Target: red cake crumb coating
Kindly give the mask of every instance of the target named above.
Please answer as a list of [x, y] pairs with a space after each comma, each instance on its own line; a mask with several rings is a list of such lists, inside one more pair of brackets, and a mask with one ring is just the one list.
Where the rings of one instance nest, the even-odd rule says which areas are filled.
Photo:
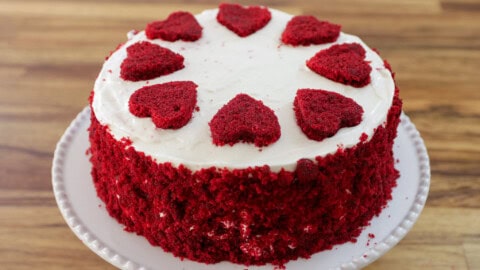
[[268, 8], [257, 6], [244, 7], [240, 5], [236, 4], [223, 3], [219, 5], [219, 11], [217, 15], [217, 21], [241, 37], [245, 37], [263, 28], [271, 19], [271, 14]]
[[286, 27], [282, 35], [281, 39], [283, 43], [288, 44], [295, 46], [301, 45], [306, 46], [313, 44], [322, 44], [336, 41], [340, 33], [341, 26], [324, 21], [319, 21], [316, 17], [311, 16], [302, 15], [304, 16], [295, 16], [288, 22]]
[[356, 87], [362, 87], [368, 85], [370, 81], [371, 66], [364, 60], [366, 52], [360, 44], [356, 43], [346, 43], [344, 44], [336, 44], [327, 49], [319, 51], [317, 54], [307, 61], [307, 66], [313, 71], [327, 78], [337, 82]]
[[173, 13], [169, 15], [167, 19], [162, 21], [155, 21], [148, 24], [145, 30], [145, 34], [149, 39], [153, 39], [160, 38], [167, 41], [173, 41], [181, 40], [188, 41], [196, 41], [201, 37], [202, 33], [202, 28], [196, 19], [191, 13], [182, 11], [178, 11]]
[[246, 142], [253, 143], [259, 147], [266, 146], [278, 140], [281, 134], [279, 122], [273, 110], [264, 105], [261, 101], [256, 100], [245, 94], [238, 94], [218, 111], [209, 123], [213, 141], [213, 143], [220, 146], [228, 144], [233, 145], [239, 142]]
[[132, 45], [127, 48], [127, 58], [122, 63], [120, 67], [121, 68], [120, 75], [124, 80], [135, 81], [146, 80], [169, 74], [181, 69], [184, 68], [184, 58], [179, 54], [175, 53], [168, 49], [149, 42], [139, 42]]
[[197, 97], [196, 84], [190, 81], [178, 81], [142, 87], [132, 94], [129, 100], [129, 109], [132, 114], [138, 117], [151, 117], [153, 122], [158, 128], [169, 129], [177, 129], [183, 127], [191, 118], [196, 105]]
[[89, 135], [91, 150], [92, 175], [98, 195], [106, 204], [106, 208], [112, 216], [125, 226], [126, 230], [145, 236], [152, 245], [157, 245], [177, 256], [207, 263], [214, 263], [226, 260], [249, 265], [271, 263], [279, 265], [300, 257], [307, 258], [312, 254], [355, 239], [374, 216], [378, 215], [391, 197], [391, 193], [399, 173], [395, 169], [392, 149], [401, 110], [397, 89], [386, 123], [377, 128], [371, 139], [352, 148], [340, 149], [334, 154], [316, 158], [312, 161], [300, 160], [295, 171], [272, 172], [268, 166], [231, 170], [224, 168], [212, 168], [192, 171], [181, 165], [176, 167], [168, 163], [157, 163], [141, 152], [136, 151], [128, 142], [115, 140], [106, 126], [100, 125], [93, 112]]
[[353, 99], [343, 96], [337, 93], [316, 89], [298, 89], [294, 102], [294, 109], [297, 123], [307, 137], [313, 140], [321, 141], [326, 138], [331, 137], [337, 133], [339, 129], [346, 127], [352, 127], [357, 125], [362, 121], [363, 110], [361, 106], [356, 103]]

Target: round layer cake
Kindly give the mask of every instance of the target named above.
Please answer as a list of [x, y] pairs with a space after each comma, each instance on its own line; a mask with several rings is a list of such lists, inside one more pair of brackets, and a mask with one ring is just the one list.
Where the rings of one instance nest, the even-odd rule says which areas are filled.
[[374, 216], [379, 214], [390, 198], [399, 173], [395, 170], [392, 149], [401, 110], [401, 104], [389, 65], [357, 37], [340, 32], [340, 26], [308, 16], [295, 16], [264, 7], [245, 7], [233, 4], [221, 4], [219, 9], [205, 11], [195, 16], [187, 12], [174, 12], [165, 20], [149, 23], [144, 31], [130, 33], [127, 41], [108, 57], [96, 81], [90, 100], [92, 112], [90, 131], [92, 175], [98, 195], [105, 203], [108, 212], [130, 231], [146, 237], [152, 245], [157, 245], [177, 256], [207, 263], [213, 263], [226, 260], [243, 264], [281, 264], [299, 257], [307, 258], [312, 254], [355, 239]]

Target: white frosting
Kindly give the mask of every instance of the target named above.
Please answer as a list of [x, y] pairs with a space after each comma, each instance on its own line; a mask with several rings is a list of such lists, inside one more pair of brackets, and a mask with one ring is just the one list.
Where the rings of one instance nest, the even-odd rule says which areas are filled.
[[[272, 20], [261, 30], [245, 38], [241, 38], [216, 21], [217, 10], [207, 10], [195, 17], [203, 28], [202, 38], [195, 42], [170, 42], [159, 39], [148, 40], [143, 32], [136, 34], [106, 61], [95, 83], [93, 109], [100, 123], [109, 127], [111, 133], [116, 139], [129, 138], [135, 149], [153, 157], [159, 163], [170, 162], [174, 165], [182, 164], [193, 170], [211, 167], [242, 168], [269, 165], [273, 171], [278, 171], [282, 168], [293, 170], [298, 159], [327, 155], [336, 151], [340, 145], [346, 148], [356, 145], [362, 133], [366, 133], [370, 138], [378, 126], [384, 123], [394, 95], [394, 83], [390, 72], [386, 70], [382, 59], [362, 42], [358, 37], [342, 33], [336, 42], [322, 45], [292, 47], [281, 43], [280, 37], [291, 15], [271, 9]], [[265, 105], [274, 110], [281, 127], [281, 136], [278, 141], [261, 149], [249, 143], [238, 143], [232, 146], [215, 146], [212, 141], [208, 123], [220, 108], [239, 93], [245, 93], [256, 99], [262, 100]], [[308, 139], [297, 125], [293, 108], [293, 102], [296, 92], [300, 88], [322, 89], [338, 93], [351, 98], [363, 107], [364, 111], [362, 122], [354, 127], [341, 129], [336, 135], [320, 142]], [[155, 127], [150, 118], [138, 118], [129, 113], [128, 104], [130, 96], [138, 89], [144, 86], [173, 81], [186, 81], [191, 80], [197, 84], [197, 104], [200, 109], [185, 126], [177, 130], [161, 129]], [[372, 68], [370, 84], [362, 88], [356, 88], [332, 81], [313, 72], [306, 66], [306, 62], [320, 50], [335, 44], [358, 42], [366, 49], [366, 60], [370, 62]], [[185, 68], [176, 72], [147, 81], [131, 82], [120, 79], [120, 65], [126, 56], [126, 47], [144, 39], [181, 54], [185, 59]]]

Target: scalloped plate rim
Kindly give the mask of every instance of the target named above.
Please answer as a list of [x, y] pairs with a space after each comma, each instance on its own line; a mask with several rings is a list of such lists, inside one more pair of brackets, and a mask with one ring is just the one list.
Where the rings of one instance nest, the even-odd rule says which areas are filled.
[[[65, 180], [63, 176], [65, 172], [64, 166], [66, 162], [66, 153], [72, 145], [82, 126], [88, 126], [90, 109], [87, 105], [71, 123], [57, 144], [52, 164], [52, 184], [55, 197], [58, 207], [67, 224], [78, 238], [95, 253], [111, 264], [122, 269], [140, 270], [151, 269], [133, 259], [121, 254], [115, 248], [103, 243], [95, 233], [90, 230], [76, 214], [76, 210], [72, 205], [65, 189]], [[341, 262], [336, 266], [329, 269], [342, 270], [359, 269], [375, 261], [396, 245], [411, 229], [422, 212], [428, 196], [430, 181], [430, 166], [428, 154], [424, 142], [415, 126], [406, 114], [402, 112], [399, 132], [405, 132], [416, 151], [419, 172], [418, 188], [413, 201], [407, 213], [395, 228], [391, 228], [391, 232], [379, 242], [369, 247], [368, 243], [364, 253], [349, 260]], [[180, 266], [186, 261], [198, 265], [198, 269], [213, 268], [221, 264], [225, 264], [225, 269], [235, 266], [245, 268], [246, 266], [224, 262], [212, 265], [208, 265], [175, 258]], [[336, 246], [332, 250], [315, 253], [312, 258], [321, 253], [330, 252], [335, 252], [337, 248], [347, 244], [354, 245], [360, 245], [356, 243], [348, 243]], [[286, 264], [286, 269], [292, 263], [302, 264], [313, 259], [300, 259]], [[251, 269], [256, 268], [266, 268], [263, 266], [247, 266]], [[398, 149], [394, 148], [394, 153], [402, 151], [399, 146]], [[370, 225], [364, 228], [362, 235], [369, 229]], [[181, 269], [190, 269], [182, 266]], [[132, 233], [122, 232], [128, 235]], [[149, 246], [155, 249], [161, 248]], [[275, 267], [267, 264], [267, 267]], [[375, 216], [374, 220], [380, 218]], [[80, 155], [85, 153], [76, 153]]]

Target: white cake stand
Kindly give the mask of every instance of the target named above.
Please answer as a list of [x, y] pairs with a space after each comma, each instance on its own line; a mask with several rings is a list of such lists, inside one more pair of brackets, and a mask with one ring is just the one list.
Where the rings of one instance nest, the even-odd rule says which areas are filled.
[[[90, 174], [91, 166], [85, 153], [89, 146], [87, 129], [89, 125], [90, 110], [87, 106], [72, 122], [58, 143], [54, 156], [52, 170], [53, 189], [58, 206], [68, 225], [81, 241], [94, 252], [113, 265], [122, 269], [221, 270], [231, 269], [242, 270], [247, 266], [224, 262], [208, 265], [188, 260], [181, 260], [157, 247], [151, 246], [145, 238], [124, 231], [122, 226], [109, 216], [102, 201], [97, 197]], [[429, 160], [424, 143], [415, 127], [406, 115], [402, 114], [394, 149], [395, 158], [399, 161], [395, 166], [400, 172], [398, 183], [392, 194], [393, 198], [379, 216], [374, 218], [358, 238], [356, 243], [348, 243], [336, 246], [331, 250], [320, 252], [307, 259], [301, 259], [285, 264], [287, 270], [347, 269], [356, 269], [364, 267], [379, 258], [399, 242], [412, 227], [423, 209], [428, 193], [430, 181], [430, 173]], [[275, 269], [271, 264], [263, 266], [248, 266], [252, 270]], [[369, 238], [368, 234], [373, 234], [374, 238]]]

